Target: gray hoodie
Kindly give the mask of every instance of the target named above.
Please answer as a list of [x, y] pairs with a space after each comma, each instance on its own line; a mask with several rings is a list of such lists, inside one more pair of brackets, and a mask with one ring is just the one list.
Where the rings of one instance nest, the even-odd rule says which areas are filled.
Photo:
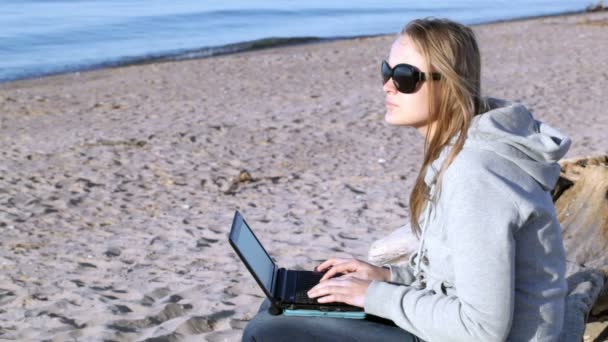
[[[534, 119], [531, 113], [522, 105], [489, 98], [490, 110], [474, 117], [463, 149], [444, 173], [439, 197], [428, 204], [420, 218], [422, 233], [418, 252], [413, 254], [405, 267], [391, 266], [391, 282], [373, 281], [368, 289], [365, 304], [365, 312], [393, 320], [397, 325], [429, 342], [462, 341], [556, 341], [562, 329], [567, 289], [565, 278], [565, 254], [561, 231], [549, 191], [556, 185], [560, 170], [557, 162], [569, 150], [570, 139], [548, 125]], [[449, 150], [450, 144], [431, 165], [424, 178], [434, 195], [435, 186], [432, 181]]]

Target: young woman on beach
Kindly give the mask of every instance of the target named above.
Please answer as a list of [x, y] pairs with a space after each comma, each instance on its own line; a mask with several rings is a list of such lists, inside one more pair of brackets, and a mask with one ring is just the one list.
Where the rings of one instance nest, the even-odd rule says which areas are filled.
[[321, 282], [308, 292], [321, 303], [342, 302], [363, 308], [369, 317], [384, 318], [359, 320], [303, 317], [271, 316], [266, 311], [267, 301], [244, 331], [243, 341], [506, 341], [556, 341], [562, 329], [567, 289], [565, 277], [565, 254], [560, 227], [549, 192], [556, 184], [560, 170], [557, 161], [568, 151], [570, 140], [555, 129], [535, 119], [523, 105], [481, 96], [480, 81], [480, 55], [474, 34], [470, 28], [448, 20], [420, 19], [408, 23], [391, 46], [389, 58], [381, 65], [387, 112], [384, 119], [390, 124], [416, 128], [425, 141], [424, 158], [410, 197], [410, 224], [421, 240], [406, 266], [376, 266], [361, 260], [332, 258], [317, 266], [316, 271], [326, 271]]

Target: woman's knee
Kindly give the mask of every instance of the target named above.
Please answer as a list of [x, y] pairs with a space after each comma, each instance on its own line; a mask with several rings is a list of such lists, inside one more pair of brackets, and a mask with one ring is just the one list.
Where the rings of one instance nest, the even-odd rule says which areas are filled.
[[271, 330], [271, 328], [267, 326], [271, 324], [271, 318], [268, 312], [268, 308], [269, 308], [271, 304], [269, 300], [265, 299], [261, 304], [256, 315], [248, 323], [245, 328], [243, 332], [242, 341], [246, 341], [248, 342], [270, 340], [266, 337]]
[[264, 316], [269, 315], [264, 312], [260, 312], [247, 324], [243, 332], [242, 341], [251, 342], [271, 341], [277, 339], [273, 339], [273, 331], [277, 330], [273, 328], [273, 324], [272, 320]]
[[249, 342], [260, 341], [260, 339], [255, 337], [259, 334], [257, 333], [257, 329], [254, 325], [252, 327], [251, 320], [246, 326], [243, 332], [242, 338], [241, 342]]

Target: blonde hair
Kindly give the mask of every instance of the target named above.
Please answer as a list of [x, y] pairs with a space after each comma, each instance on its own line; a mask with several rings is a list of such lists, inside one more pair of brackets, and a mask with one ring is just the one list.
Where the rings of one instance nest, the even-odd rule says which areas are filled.
[[[424, 151], [424, 159], [410, 196], [410, 221], [413, 232], [419, 235], [421, 231], [418, 219], [426, 203], [437, 198], [441, 188], [442, 175], [461, 150], [466, 139], [469, 125], [473, 116], [485, 110], [487, 106], [482, 99], [480, 79], [481, 67], [480, 55], [474, 32], [467, 26], [445, 19], [424, 18], [411, 21], [401, 30], [401, 35], [407, 36], [413, 43], [417, 51], [425, 58], [427, 71], [440, 73], [443, 78], [439, 81], [428, 82], [429, 124], [425, 138]], [[433, 180], [435, 187], [434, 197], [430, 199], [429, 186], [423, 181], [429, 165], [437, 158], [442, 150], [457, 133], [460, 133], [451, 150]], [[434, 127], [434, 134], [431, 135], [431, 123]]]

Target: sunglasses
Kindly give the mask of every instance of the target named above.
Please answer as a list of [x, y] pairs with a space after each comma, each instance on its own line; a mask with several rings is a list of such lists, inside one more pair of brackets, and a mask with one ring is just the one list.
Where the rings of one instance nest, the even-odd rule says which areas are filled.
[[394, 85], [399, 92], [408, 94], [413, 93], [417, 90], [418, 84], [428, 79], [428, 75], [433, 80], [441, 80], [441, 74], [437, 73], [424, 73], [414, 66], [407, 64], [399, 64], [392, 68], [389, 66], [388, 62], [384, 60], [381, 66], [381, 72], [383, 83], [384, 84], [392, 78]]

